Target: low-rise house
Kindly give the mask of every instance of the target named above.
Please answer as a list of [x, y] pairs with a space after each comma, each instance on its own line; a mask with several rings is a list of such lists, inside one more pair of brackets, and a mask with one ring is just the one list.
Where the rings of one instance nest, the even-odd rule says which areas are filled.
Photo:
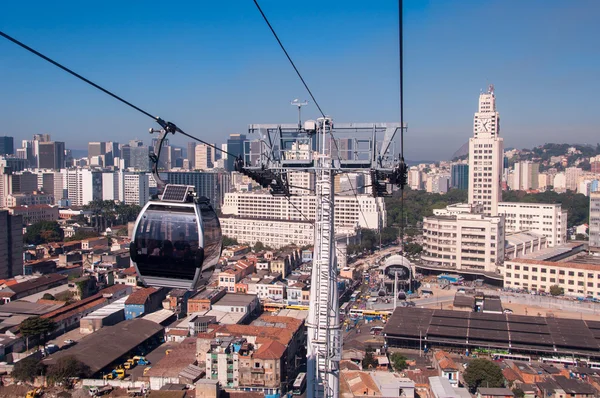
[[213, 304], [219, 300], [227, 293], [227, 289], [206, 289], [199, 292], [193, 296], [188, 299], [187, 306], [187, 313], [190, 314], [204, 312], [211, 310]]
[[163, 299], [166, 297], [167, 289], [159, 288], [149, 287], [147, 288], [143, 288], [136, 291], [130, 295], [125, 304], [125, 317], [127, 320], [136, 318], [143, 314], [149, 313], [161, 308]]
[[440, 372], [440, 376], [447, 378], [450, 382], [453, 387], [457, 387], [459, 380], [459, 367], [453, 360], [447, 352], [441, 350], [436, 352], [433, 357], [433, 366]]
[[480, 387], [477, 391], [477, 398], [514, 398], [514, 393], [510, 389], [506, 388], [494, 388]]

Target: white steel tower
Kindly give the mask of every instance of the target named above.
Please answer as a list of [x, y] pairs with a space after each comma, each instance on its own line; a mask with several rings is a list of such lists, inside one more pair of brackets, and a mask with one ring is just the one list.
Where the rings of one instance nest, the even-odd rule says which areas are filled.
[[[335, 123], [327, 116], [314, 121], [306, 121], [302, 127], [291, 124], [249, 125], [249, 134], [258, 133], [266, 151], [260, 157], [260, 166], [245, 165], [242, 158], [236, 159], [236, 170], [252, 178], [265, 188], [269, 187], [272, 195], [289, 197], [291, 193], [290, 174], [299, 173], [314, 173], [316, 180], [315, 194], [316, 200], [313, 265], [311, 282], [309, 315], [307, 320], [308, 334], [307, 361], [307, 398], [337, 398], [339, 394], [339, 362], [341, 358], [342, 342], [337, 284], [337, 266], [334, 245], [334, 176], [343, 173], [370, 173], [372, 193], [375, 197], [388, 195], [388, 186], [406, 186], [406, 165], [392, 154], [394, 137], [400, 129], [400, 123]], [[353, 152], [346, 158], [331, 158], [334, 148], [338, 154], [338, 140], [352, 140]], [[298, 156], [298, 148], [305, 148], [304, 156]], [[306, 215], [296, 208], [307, 221], [312, 221]]]
[[341, 358], [342, 342], [341, 328], [339, 320], [339, 312], [337, 284], [337, 277], [334, 246], [334, 204], [333, 173], [332, 160], [326, 147], [326, 143], [330, 142], [328, 134], [331, 129], [331, 118], [318, 118], [317, 123], [321, 150], [316, 160], [316, 175], [317, 217], [315, 223], [313, 267], [311, 278], [310, 303], [309, 313], [307, 321], [308, 331], [307, 364], [307, 373], [309, 384], [307, 391], [307, 398], [322, 397], [337, 397], [339, 393], [339, 362]]

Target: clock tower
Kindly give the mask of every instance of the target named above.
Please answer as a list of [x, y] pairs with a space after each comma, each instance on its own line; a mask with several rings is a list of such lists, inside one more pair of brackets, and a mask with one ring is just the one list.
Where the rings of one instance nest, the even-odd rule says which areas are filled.
[[496, 216], [498, 204], [501, 200], [502, 191], [501, 185], [503, 166], [503, 139], [499, 136], [500, 128], [500, 119], [499, 114], [496, 110], [496, 102], [493, 85], [490, 85], [487, 92], [480, 94], [478, 111], [474, 116], [474, 135], [469, 141], [469, 204], [482, 204], [484, 215]]

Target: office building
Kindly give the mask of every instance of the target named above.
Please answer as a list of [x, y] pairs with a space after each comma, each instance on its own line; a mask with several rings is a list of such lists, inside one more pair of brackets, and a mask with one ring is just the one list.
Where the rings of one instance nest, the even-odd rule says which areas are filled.
[[417, 166], [411, 166], [408, 172], [408, 184], [412, 190], [419, 190], [423, 189], [423, 174], [419, 169]]
[[66, 188], [67, 190], [67, 196], [72, 206], [83, 206], [94, 200], [102, 200], [102, 172], [85, 169], [66, 169], [63, 174]]
[[56, 206], [45, 204], [38, 204], [40, 205], [23, 206], [9, 207], [8, 210], [12, 216], [21, 216], [22, 218], [23, 225], [31, 225], [41, 221], [55, 221], [59, 219], [59, 208]]
[[452, 164], [451, 169], [451, 182], [450, 184], [453, 189], [457, 189], [464, 190], [468, 189], [469, 175], [469, 164], [458, 163], [456, 164]]
[[225, 215], [220, 217], [220, 221], [223, 235], [234, 238], [241, 244], [249, 244], [253, 245], [257, 242], [261, 242], [265, 245], [276, 249], [293, 244], [300, 246], [312, 246], [314, 243], [314, 223], [310, 221], [294, 221], [267, 219], [241, 218], [233, 216], [229, 216]]
[[225, 169], [228, 171], [234, 171], [234, 161], [237, 156], [244, 156], [244, 144], [246, 140], [246, 136], [242, 134], [230, 134], [226, 145], [226, 149], [228, 153], [225, 164]]
[[43, 169], [48, 169], [59, 170], [65, 168], [65, 143], [56, 141], [49, 141], [47, 142], [38, 142], [38, 168]]
[[478, 273], [485, 272], [493, 274], [497, 273], [497, 267], [504, 259], [505, 234], [502, 216], [491, 217], [475, 213], [469, 204], [463, 209], [455, 209], [449, 205], [447, 213], [442, 212], [430, 217], [424, 217], [423, 224], [423, 234], [424, 240], [421, 258], [424, 267], [431, 267], [441, 269], [446, 268], [453, 271]]
[[120, 146], [120, 160], [121, 164], [114, 166], [119, 166], [119, 168], [124, 169], [126, 169], [130, 167], [131, 154], [131, 146], [128, 144], [124, 144]]
[[0, 210], [0, 279], [7, 279], [23, 274], [23, 220], [21, 216], [11, 216], [7, 210]]
[[102, 200], [108, 200], [113, 201], [120, 200], [120, 183], [119, 179], [121, 172], [102, 172]]
[[500, 117], [496, 109], [496, 102], [493, 85], [490, 85], [488, 91], [479, 95], [479, 108], [474, 117], [474, 136], [469, 139], [469, 203], [482, 203], [484, 215], [497, 216], [497, 205], [501, 200], [502, 189], [501, 185], [503, 166], [503, 140], [500, 136]]
[[15, 193], [11, 194], [6, 197], [5, 202], [6, 207], [30, 206], [41, 205], [50, 205], [54, 204], [54, 197], [49, 194], [38, 192], [34, 192], [32, 193]]
[[600, 192], [590, 192], [590, 203], [589, 226], [589, 249], [592, 251], [600, 251]]
[[4, 171], [4, 169], [10, 169], [11, 172], [16, 172], [24, 170], [28, 168], [29, 164], [27, 160], [21, 158], [10, 156], [0, 156], [0, 172]]
[[550, 247], [562, 245], [566, 242], [567, 228], [567, 211], [562, 209], [561, 204], [547, 204], [531, 203], [509, 202], [500, 202], [498, 206], [498, 215], [504, 215], [505, 221], [505, 228], [507, 232], [524, 231], [528, 231], [533, 232], [541, 236], [545, 236]]
[[166, 173], [168, 182], [174, 184], [190, 185], [195, 187], [196, 195], [207, 197], [214, 208], [220, 208], [225, 194], [230, 191], [231, 183], [230, 173], [219, 171], [194, 171], [192, 172], [170, 172]]
[[188, 161], [189, 162], [188, 167], [191, 171], [195, 169], [195, 153], [196, 143], [194, 142], [188, 142], [187, 145], [187, 150], [186, 157]]
[[135, 173], [123, 172], [121, 174], [123, 179], [122, 186], [122, 191], [123, 193], [121, 197], [123, 202], [128, 205], [137, 205], [142, 206], [146, 204], [150, 197], [149, 184], [149, 176], [144, 173]]
[[213, 161], [213, 148], [205, 144], [198, 144], [195, 148], [195, 158], [194, 162], [195, 166], [195, 170], [206, 170], [214, 168]]
[[504, 276], [504, 287], [549, 293], [551, 287], [555, 285], [563, 289], [565, 296], [580, 297], [600, 298], [600, 262], [597, 256], [590, 256], [583, 250], [585, 246], [581, 244], [570, 247], [563, 246], [560, 250], [552, 248], [521, 258], [512, 259], [505, 262], [501, 272]]
[[[297, 221], [313, 221], [316, 217], [316, 195], [294, 196], [290, 198], [279, 197], [264, 193], [226, 193], [222, 210], [223, 215], [247, 219], [263, 219]], [[348, 196], [338, 195], [335, 199], [335, 228], [353, 228], [357, 226], [368, 229], [377, 229], [386, 225], [386, 210], [383, 198], [375, 198], [369, 195]]]
[[6, 136], [2, 136], [1, 138], [0, 136], [0, 155], [13, 155], [14, 153], [14, 141], [13, 137]]
[[64, 178], [62, 172], [57, 171], [51, 172], [43, 171], [41, 174], [42, 181], [41, 188], [44, 193], [51, 195], [54, 199], [54, 203], [58, 203], [59, 200], [66, 197], [66, 192], [64, 184]]
[[150, 152], [150, 147], [142, 145], [140, 146], [134, 146], [130, 145], [129, 151], [130, 155], [129, 167], [137, 171], [150, 171], [150, 160], [149, 156]]

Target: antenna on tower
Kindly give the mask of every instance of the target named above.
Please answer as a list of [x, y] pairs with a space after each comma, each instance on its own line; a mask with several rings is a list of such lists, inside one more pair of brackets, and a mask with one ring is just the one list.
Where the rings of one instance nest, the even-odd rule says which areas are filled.
[[492, 84], [491, 83], [488, 87], [488, 93], [490, 94], [494, 94], [494, 85]]
[[290, 102], [291, 105], [297, 106], [298, 110], [298, 128], [301, 129], [302, 129], [301, 114], [301, 107], [304, 106], [308, 105], [308, 101], [304, 100], [305, 101], [300, 101], [299, 99], [295, 99]]

